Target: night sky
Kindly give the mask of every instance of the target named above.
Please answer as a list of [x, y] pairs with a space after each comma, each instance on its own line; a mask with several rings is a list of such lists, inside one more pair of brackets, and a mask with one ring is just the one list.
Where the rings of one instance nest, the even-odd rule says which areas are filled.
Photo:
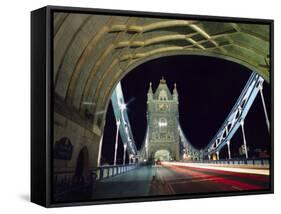
[[[147, 125], [146, 120], [146, 99], [150, 80], [152, 83], [152, 88], [154, 93], [162, 76], [166, 79], [167, 84], [172, 92], [174, 83], [176, 83], [179, 96], [179, 117], [182, 128], [186, 136], [194, 146], [199, 149], [204, 148], [215, 135], [238, 98], [250, 75], [251, 71], [243, 66], [232, 62], [216, 58], [201, 56], [169, 56], [150, 61], [139, 66], [124, 77], [121, 82], [125, 100], [128, 104], [128, 113], [135, 141], [138, 149], [140, 148], [143, 141]], [[245, 120], [245, 132], [248, 145], [250, 148], [249, 157], [253, 156], [254, 149], [268, 150], [270, 142], [269, 135], [267, 129], [260, 95], [258, 95]], [[107, 114], [104, 133], [102, 153], [102, 163], [107, 163], [111, 164], [113, 160], [116, 126], [112, 107], [110, 103]], [[240, 128], [231, 140], [232, 157], [239, 157], [238, 150], [242, 143], [242, 133]], [[264, 95], [268, 112], [270, 109], [270, 87], [268, 83], [264, 83]], [[121, 138], [119, 138], [119, 146], [118, 151], [119, 163], [122, 163], [122, 151]], [[224, 148], [221, 157], [226, 156], [226, 152]]]

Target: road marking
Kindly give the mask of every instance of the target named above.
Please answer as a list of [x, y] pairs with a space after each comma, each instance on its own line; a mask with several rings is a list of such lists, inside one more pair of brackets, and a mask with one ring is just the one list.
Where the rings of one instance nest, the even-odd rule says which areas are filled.
[[244, 189], [234, 186], [230, 186], [233, 188], [237, 190], [242, 191]]
[[211, 181], [216, 180], [214, 178], [211, 178], [207, 179], [202, 179], [196, 180], [182, 181], [176, 181], [172, 182], [174, 181], [169, 181], [170, 184], [178, 184], [191, 183], [202, 182], [207, 181]]
[[170, 184], [168, 183], [166, 183], [170, 193], [175, 194], [176, 194], [174, 190]]
[[156, 168], [156, 172], [157, 176], [159, 179], [162, 185], [165, 185], [167, 187], [169, 195], [170, 194], [176, 194], [174, 190], [170, 184], [161, 176], [159, 172], [159, 168], [165, 168], [162, 166], [160, 166]]

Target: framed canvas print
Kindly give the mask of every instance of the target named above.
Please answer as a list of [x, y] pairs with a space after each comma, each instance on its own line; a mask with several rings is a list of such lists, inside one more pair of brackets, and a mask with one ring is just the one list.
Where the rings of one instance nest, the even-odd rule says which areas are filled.
[[47, 207], [109, 203], [114, 203], [253, 194], [273, 193], [273, 20], [236, 18], [142, 12], [48, 6], [31, 12], [31, 130], [31, 201]]

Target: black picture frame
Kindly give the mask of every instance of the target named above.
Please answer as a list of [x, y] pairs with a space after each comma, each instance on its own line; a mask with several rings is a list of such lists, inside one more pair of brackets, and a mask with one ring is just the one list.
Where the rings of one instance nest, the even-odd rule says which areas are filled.
[[[71, 7], [53, 6], [47, 6], [31, 12], [31, 201], [45, 207], [54, 207], [118, 203], [137, 202], [181, 199], [215, 197], [274, 193], [274, 99], [274, 22], [273, 20], [209, 16], [163, 13], [99, 9]], [[190, 19], [204, 21], [247, 23], [256, 23], [270, 25], [270, 61], [271, 115], [270, 122], [271, 128], [270, 133], [271, 145], [270, 168], [270, 190], [250, 191], [222, 193], [184, 195], [166, 196], [158, 196], [130, 198], [121, 198], [123, 199], [71, 202], [54, 203], [52, 199], [52, 159], [53, 121], [53, 85], [52, 81], [53, 77], [53, 30], [52, 25], [54, 12], [64, 12], [84, 14], [97, 14], [108, 15], [131, 16], [158, 18], [181, 19]]]

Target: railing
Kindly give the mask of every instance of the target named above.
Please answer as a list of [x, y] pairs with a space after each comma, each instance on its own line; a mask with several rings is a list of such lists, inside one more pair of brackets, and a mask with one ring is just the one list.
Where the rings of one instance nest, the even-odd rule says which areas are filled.
[[96, 180], [101, 180], [115, 176], [129, 171], [135, 169], [139, 167], [139, 165], [137, 164], [129, 164], [127, 165], [115, 165], [102, 166], [98, 167], [98, 168], [95, 173], [96, 173]]
[[54, 199], [57, 201], [64, 201], [66, 197], [67, 198], [71, 198], [77, 194], [84, 194], [91, 195], [95, 181], [95, 173], [88, 172], [88, 174], [84, 176], [75, 176], [75, 173], [72, 171], [67, 171], [63, 172], [57, 172], [53, 179], [53, 187]]
[[91, 195], [95, 188], [96, 182], [101, 180], [115, 176], [129, 171], [135, 169], [140, 166], [137, 164], [127, 164], [129, 165], [104, 166], [98, 167], [95, 171], [89, 172], [87, 176], [82, 176], [78, 177], [73, 174], [75, 173], [71, 171], [67, 172], [61, 172], [56, 174], [53, 179], [54, 191], [54, 196], [57, 201], [62, 201], [66, 198], [71, 198], [77, 194], [81, 195]]

